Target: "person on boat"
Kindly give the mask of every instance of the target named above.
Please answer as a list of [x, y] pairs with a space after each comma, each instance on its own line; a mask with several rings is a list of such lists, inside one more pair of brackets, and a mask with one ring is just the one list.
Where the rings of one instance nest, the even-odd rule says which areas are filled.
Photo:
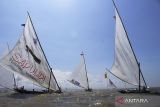
[[23, 86], [19, 88], [22, 90], [24, 90], [24, 86]]

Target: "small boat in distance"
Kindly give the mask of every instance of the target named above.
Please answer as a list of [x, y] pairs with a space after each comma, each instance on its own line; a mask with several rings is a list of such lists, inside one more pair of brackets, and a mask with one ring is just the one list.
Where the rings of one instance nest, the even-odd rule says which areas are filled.
[[85, 91], [91, 92], [92, 90], [89, 86], [89, 82], [87, 72], [86, 64], [85, 59], [83, 51], [80, 55], [81, 55], [80, 62], [76, 68], [72, 73], [69, 79], [68, 80], [68, 81], [76, 86], [80, 87], [84, 89], [85, 89]]

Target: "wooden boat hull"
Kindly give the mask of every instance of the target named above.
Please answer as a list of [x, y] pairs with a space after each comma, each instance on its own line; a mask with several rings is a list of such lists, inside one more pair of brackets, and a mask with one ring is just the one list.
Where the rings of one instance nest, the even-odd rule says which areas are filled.
[[47, 90], [41, 91], [34, 91], [33, 89], [33, 91], [22, 89], [15, 88], [14, 90], [19, 93], [32, 94], [41, 94], [48, 93], [48, 91]]
[[94, 91], [90, 88], [89, 89], [85, 89], [85, 91], [90, 92]]
[[137, 89], [127, 89], [125, 90], [118, 90], [118, 92], [123, 93], [150, 93], [150, 91], [146, 89], [147, 90], [140, 90], [140, 91]]

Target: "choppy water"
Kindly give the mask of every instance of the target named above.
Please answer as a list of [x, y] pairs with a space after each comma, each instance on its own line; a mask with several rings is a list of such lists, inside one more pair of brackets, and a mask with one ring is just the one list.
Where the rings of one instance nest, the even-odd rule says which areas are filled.
[[[54, 94], [56, 93], [48, 94], [25, 94], [17, 93], [9, 91], [0, 90], [0, 107], [115, 107], [115, 97], [117, 96], [121, 96], [123, 95], [117, 92], [118, 91], [100, 90], [95, 90], [92, 92], [78, 91], [74, 91], [64, 92], [61, 94]], [[160, 99], [160, 94], [156, 93], [156, 96], [159, 96]], [[139, 96], [146, 96], [146, 94], [142, 94]], [[130, 107], [134, 107], [133, 103]], [[160, 105], [158, 106], [155, 107], [160, 107]], [[156, 89], [159, 90], [159, 89], [160, 88]], [[131, 94], [130, 94], [131, 96], [133, 95]]]
[[48, 94], [41, 94], [37, 95], [29, 94], [24, 94], [9, 92], [1, 92], [0, 95], [0, 107], [114, 107], [114, 101], [116, 93], [116, 92], [109, 91], [103, 90], [98, 90], [96, 91], [91, 92], [79, 91], [75, 91], [65, 92], [61, 94], [54, 94], [56, 93]]

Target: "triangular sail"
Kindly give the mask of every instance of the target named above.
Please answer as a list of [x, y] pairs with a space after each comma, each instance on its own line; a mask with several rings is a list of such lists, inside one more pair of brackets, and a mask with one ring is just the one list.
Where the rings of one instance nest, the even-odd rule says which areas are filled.
[[85, 62], [84, 58], [83, 53], [81, 55], [80, 62], [76, 68], [72, 73], [70, 77], [69, 82], [70, 82], [75, 85], [86, 89], [89, 89], [88, 82], [87, 78], [88, 80], [87, 74]]
[[17, 73], [25, 77], [30, 80], [35, 82], [40, 85], [46, 88], [48, 88], [49, 86], [49, 82], [50, 80], [50, 89], [53, 90], [58, 90], [58, 86], [56, 83], [55, 77], [54, 79], [52, 74], [51, 79], [50, 76], [51, 73], [50, 68], [47, 62], [40, 44], [37, 36], [30, 18], [30, 16], [28, 16], [26, 22], [24, 26], [24, 29], [22, 35], [18, 41], [15, 46], [6, 56], [2, 58], [1, 63], [6, 69]]
[[[134, 53], [131, 46], [129, 42], [129, 40], [123, 25], [121, 21], [120, 17], [117, 11], [118, 10], [115, 10], [116, 18], [116, 27], [115, 44], [115, 58], [114, 63], [111, 69], [110, 68], [111, 73], [120, 79], [130, 84], [135, 85], [139, 85], [139, 66], [134, 54]], [[143, 86], [145, 85], [144, 82], [141, 82], [141, 86]], [[142, 79], [142, 76], [141, 77]]]

